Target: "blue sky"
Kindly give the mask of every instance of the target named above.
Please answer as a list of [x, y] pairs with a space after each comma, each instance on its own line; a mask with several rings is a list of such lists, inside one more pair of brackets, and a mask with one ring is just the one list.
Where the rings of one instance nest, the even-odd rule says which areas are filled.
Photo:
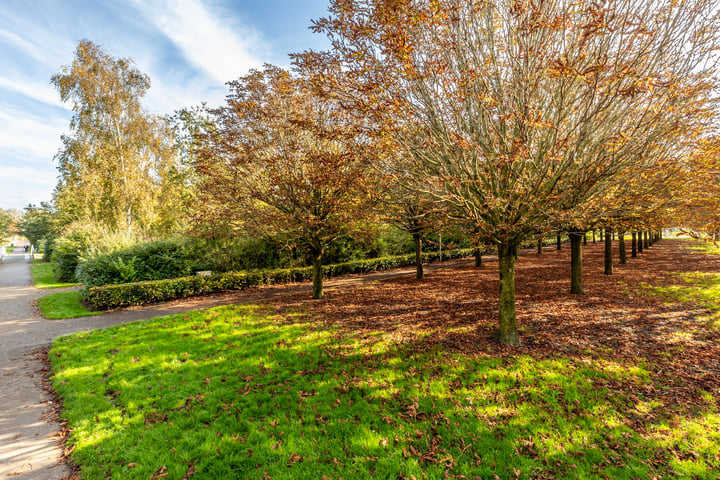
[[60, 135], [69, 131], [70, 105], [62, 104], [57, 93], [50, 84], [50, 77], [72, 61], [77, 42], [85, 38], [100, 45], [114, 57], [131, 57], [140, 70], [150, 76], [152, 85], [143, 103], [150, 112], [164, 114], [185, 106], [197, 105], [204, 101], [213, 106], [222, 103], [227, 92], [226, 83], [265, 63], [289, 66], [288, 53], [327, 47], [327, 39], [308, 30], [312, 20], [326, 15], [328, 0], [1, 0], [0, 5], [0, 208], [22, 208], [28, 204], [50, 201], [57, 177], [56, 163], [53, 158], [60, 146]]

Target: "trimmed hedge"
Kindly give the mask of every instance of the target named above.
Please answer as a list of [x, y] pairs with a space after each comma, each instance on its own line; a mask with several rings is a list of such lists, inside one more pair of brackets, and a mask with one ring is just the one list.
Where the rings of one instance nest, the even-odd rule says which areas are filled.
[[[312, 278], [312, 267], [295, 268], [224, 273], [206, 276], [199, 276], [92, 287], [84, 289], [84, 298], [96, 308], [102, 310], [138, 305], [142, 305], [195, 296], [205, 295], [226, 290], [238, 290], [255, 286], [304, 281]], [[323, 275], [327, 277], [370, 272], [415, 265], [415, 255], [397, 256], [355, 261], [323, 266]], [[442, 256], [444, 260], [468, 257], [473, 255], [474, 249], [459, 249], [443, 252]], [[423, 263], [431, 263], [439, 260], [439, 253], [423, 253]]]

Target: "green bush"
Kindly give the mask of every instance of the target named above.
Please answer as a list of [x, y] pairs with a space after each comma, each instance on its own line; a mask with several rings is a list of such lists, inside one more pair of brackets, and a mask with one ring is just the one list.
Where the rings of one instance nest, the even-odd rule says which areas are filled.
[[196, 259], [193, 270], [208, 270], [224, 272], [255, 269], [282, 268], [293, 266], [300, 266], [301, 261], [294, 257], [292, 252], [288, 249], [282, 248], [281, 242], [265, 238], [242, 238], [203, 239], [199, 238], [189, 240], [188, 249], [193, 251]]
[[63, 282], [76, 282], [75, 272], [82, 255], [87, 254], [92, 244], [99, 236], [99, 232], [96, 227], [89, 224], [79, 223], [75, 223], [70, 225], [61, 236], [53, 241], [51, 252], [51, 260], [55, 267], [56, 279]]
[[104, 285], [183, 277], [191, 274], [196, 252], [186, 248], [185, 241], [161, 240], [150, 242], [145, 242], [106, 253], [97, 253], [83, 260], [77, 267], [76, 274], [79, 281], [88, 287]]
[[[308, 267], [224, 273], [206, 276], [197, 276], [123, 284], [89, 287], [84, 290], [84, 298], [97, 309], [104, 310], [128, 306], [149, 304], [194, 296], [205, 295], [226, 290], [240, 290], [248, 287], [308, 280], [312, 278], [312, 269]], [[394, 268], [411, 266], [415, 264], [415, 255], [405, 255], [327, 265], [323, 267], [323, 274], [327, 277], [358, 273], [363, 273]], [[468, 257], [473, 254], [473, 249], [458, 249], [443, 252], [443, 260]], [[439, 261], [439, 253], [423, 254], [423, 261], [427, 263]]]
[[52, 258], [52, 254], [54, 250], [54, 239], [48, 238], [41, 240], [41, 248], [43, 255], [43, 260], [48, 261], [46, 262], [51, 262]]

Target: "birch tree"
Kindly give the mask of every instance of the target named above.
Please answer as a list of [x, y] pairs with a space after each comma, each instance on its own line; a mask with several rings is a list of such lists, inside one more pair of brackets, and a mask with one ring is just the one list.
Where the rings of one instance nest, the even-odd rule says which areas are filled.
[[71, 134], [62, 136], [62, 147], [56, 157], [60, 174], [55, 193], [55, 200], [61, 214], [70, 221], [89, 220], [112, 229], [151, 229], [162, 221], [159, 206], [174, 205], [172, 178], [169, 174], [174, 164], [172, 135], [166, 123], [159, 118], [149, 114], [142, 107], [141, 100], [151, 85], [149, 77], [138, 70], [130, 59], [114, 58], [97, 45], [84, 39], [78, 44], [72, 65], [61, 68], [50, 80], [59, 92], [61, 100], [72, 104], [73, 115], [70, 125]]

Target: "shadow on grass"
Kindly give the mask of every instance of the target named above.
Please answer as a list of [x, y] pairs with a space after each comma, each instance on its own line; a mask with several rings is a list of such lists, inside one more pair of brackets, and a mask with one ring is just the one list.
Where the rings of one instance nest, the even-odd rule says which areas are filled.
[[64, 319], [88, 316], [98, 315], [104, 312], [90, 311], [83, 303], [82, 292], [75, 290], [52, 293], [44, 296], [37, 300], [41, 315], [47, 319]]
[[[258, 307], [234, 306], [140, 322], [97, 332], [81, 333], [57, 340], [49, 356], [55, 372], [54, 385], [64, 402], [66, 418], [73, 431], [74, 459], [82, 465], [83, 478], [147, 478], [167, 472], [172, 479], [193, 473], [202, 478], [475, 478], [649, 478], [660, 475], [712, 478], [717, 454], [717, 416], [710, 411], [678, 418], [675, 425], [658, 415], [658, 400], [644, 395], [650, 376], [642, 367], [618, 361], [559, 356], [540, 358], [525, 353], [501, 356], [451, 354], [428, 335], [398, 344], [381, 332], [329, 328], [307, 316]], [[634, 387], [636, 394], [624, 395], [607, 387], [619, 382]], [[646, 423], [641, 431], [633, 423], [640, 415]]]

